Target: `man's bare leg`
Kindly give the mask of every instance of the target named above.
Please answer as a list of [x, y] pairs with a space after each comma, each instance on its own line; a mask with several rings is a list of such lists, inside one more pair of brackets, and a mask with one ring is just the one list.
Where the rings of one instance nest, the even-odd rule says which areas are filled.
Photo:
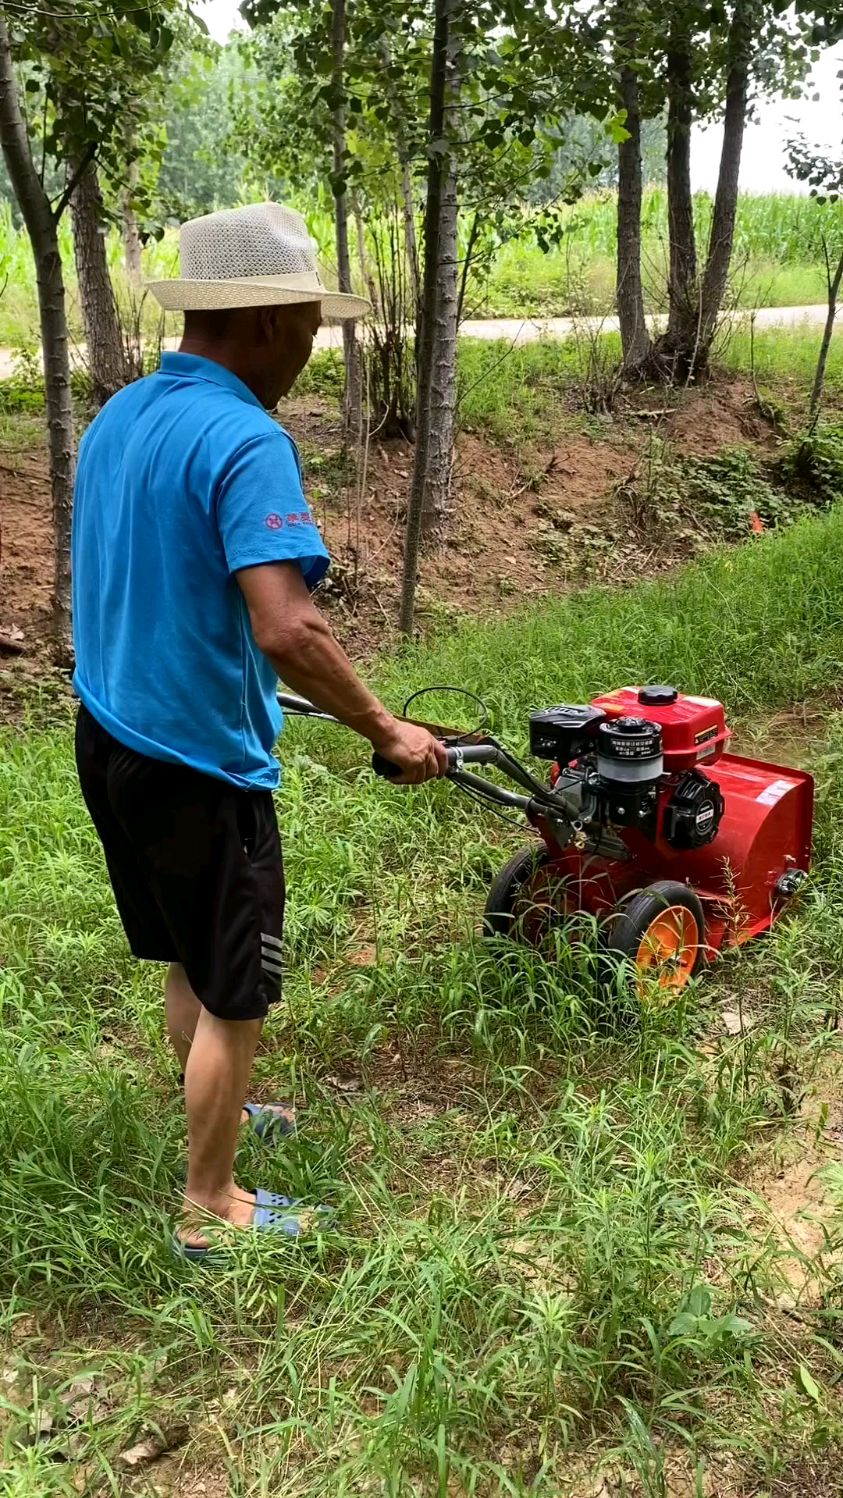
[[[183, 966], [178, 963], [171, 963], [165, 981], [165, 1004], [168, 1035], [177, 1055], [182, 1073], [186, 1076], [189, 1057], [202, 1008], [188, 980]], [[275, 1105], [272, 1110], [278, 1113], [290, 1123], [295, 1124], [295, 1109], [289, 1106]], [[241, 1123], [249, 1122], [249, 1116], [244, 1109], [241, 1114]]]
[[189, 1055], [201, 1010], [201, 1006], [188, 981], [184, 968], [178, 963], [171, 963], [165, 982], [165, 1004], [168, 1035], [177, 1055], [182, 1073], [186, 1073]]
[[188, 1174], [185, 1192], [185, 1219], [192, 1230], [188, 1241], [201, 1242], [201, 1215], [208, 1213], [241, 1227], [250, 1224], [255, 1197], [237, 1187], [232, 1176], [242, 1109], [254, 1054], [262, 1026], [262, 1020], [225, 1021], [201, 1009], [185, 1069], [185, 1096], [188, 1126]]

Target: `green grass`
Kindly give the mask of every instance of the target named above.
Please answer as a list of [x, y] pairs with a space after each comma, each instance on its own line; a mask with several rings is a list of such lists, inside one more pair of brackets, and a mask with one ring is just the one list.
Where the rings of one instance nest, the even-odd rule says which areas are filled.
[[[813, 380], [822, 333], [821, 326], [793, 327], [756, 330], [753, 339], [748, 325], [740, 325], [720, 336], [716, 359], [721, 366], [740, 374], [749, 374], [754, 364], [758, 379], [788, 386], [803, 399]], [[826, 389], [831, 396], [839, 397], [843, 383], [843, 342], [837, 329], [830, 347], [826, 376]]]
[[[4, 1163], [4, 1210], [0, 1217], [0, 1324], [10, 1337], [0, 1389], [3, 1492], [21, 1498], [127, 1492], [117, 1456], [146, 1425], [189, 1425], [180, 1456], [151, 1468], [147, 1481], [167, 1493], [190, 1493], [190, 1473], [212, 1470], [232, 1495], [561, 1495], [602, 1462], [631, 1495], [666, 1498], [682, 1473], [715, 1494], [724, 1461], [752, 1490], [802, 1497], [840, 1466], [838, 1283], [832, 1255], [815, 1269], [826, 1308], [781, 1316], [785, 1245], [749, 1184], [751, 1168], [805, 1143], [799, 1103], [835, 1060], [839, 1037], [823, 1021], [837, 991], [843, 944], [843, 725], [831, 723], [821, 786], [818, 877], [804, 914], [669, 1010], [632, 1025], [595, 1004], [589, 950], [560, 949], [558, 962], [483, 948], [473, 933], [488, 877], [517, 837], [442, 785], [403, 795], [375, 782], [351, 736], [302, 724], [289, 731], [282, 809], [290, 890], [287, 1001], [269, 1028], [257, 1072], [263, 1095], [295, 1095], [306, 1111], [303, 1134], [270, 1157], [244, 1145], [243, 1177], [337, 1204], [337, 1228], [312, 1246], [248, 1243], [217, 1273], [177, 1264], [167, 1250], [167, 1222], [178, 1198], [184, 1132], [173, 1066], [162, 1041], [158, 974], [127, 959], [97, 846], [75, 788], [69, 722], [42, 700], [0, 743], [0, 1156]], [[502, 622], [467, 626], [381, 662], [375, 674], [390, 703], [424, 683], [451, 681], [486, 693], [497, 728], [523, 746], [528, 708], [652, 676], [720, 695], [741, 716], [837, 688], [843, 663], [843, 514], [834, 513], [694, 567], [674, 581], [618, 593], [593, 592]], [[717, 1015], [739, 992], [755, 1020], [743, 1036], [724, 1035]]]
[[615, 589], [588, 590], [570, 598], [543, 601], [541, 608], [501, 623], [468, 621], [435, 643], [407, 649], [398, 664], [384, 667], [384, 684], [394, 698], [408, 681], [454, 682], [486, 696], [496, 726], [523, 743], [527, 707], [557, 699], [581, 701], [621, 679], [673, 679], [689, 690], [720, 697], [734, 713], [808, 698], [837, 683], [843, 673], [843, 620], [835, 571], [843, 561], [843, 511], [825, 518], [802, 521], [788, 531], [733, 553], [725, 552], [689, 568], [669, 580], [638, 586], [620, 594]]
[[[553, 442], [570, 422], [571, 412], [592, 408], [595, 391], [609, 386], [620, 357], [620, 336], [610, 332], [593, 338], [584, 334], [559, 341], [551, 338], [517, 346], [501, 341], [462, 339], [459, 346], [459, 412], [464, 428], [485, 432], [497, 441], [518, 445], [525, 441]], [[757, 381], [783, 398], [797, 420], [813, 380], [822, 329], [812, 325], [750, 330], [748, 320], [723, 329], [715, 345], [714, 362], [720, 371], [749, 377], [754, 366]], [[843, 339], [837, 332], [831, 344], [826, 375], [826, 392], [829, 402], [836, 405], [843, 390]]]
[[[515, 346], [505, 341], [461, 338], [458, 350], [458, 394], [460, 423], [465, 430], [483, 433], [500, 443], [520, 447], [525, 443], [548, 446], [593, 406], [595, 389], [609, 387], [620, 358], [620, 337], [612, 332], [593, 337], [585, 333], [566, 339], [547, 338]], [[754, 367], [760, 386], [767, 384], [792, 407], [795, 420], [812, 383], [822, 331], [817, 325], [759, 329], [752, 335], [747, 321], [725, 328], [718, 337], [714, 358], [718, 369], [747, 377]], [[314, 394], [339, 401], [342, 387], [342, 360], [336, 350], [315, 354], [297, 383], [295, 394]], [[843, 337], [834, 336], [827, 365], [826, 386], [829, 401], [836, 404], [843, 389]]]

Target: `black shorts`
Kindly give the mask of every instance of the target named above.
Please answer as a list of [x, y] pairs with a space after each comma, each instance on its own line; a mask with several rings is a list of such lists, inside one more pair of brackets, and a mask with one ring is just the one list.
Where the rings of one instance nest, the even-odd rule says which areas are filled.
[[181, 963], [201, 1005], [222, 1019], [247, 1020], [265, 1017], [270, 1005], [280, 998], [282, 941], [285, 890], [281, 845], [271, 792], [246, 791], [185, 766], [146, 758], [116, 741], [81, 705], [76, 724], [76, 759], [83, 796], [102, 844], [117, 906], [132, 953], [138, 958]]

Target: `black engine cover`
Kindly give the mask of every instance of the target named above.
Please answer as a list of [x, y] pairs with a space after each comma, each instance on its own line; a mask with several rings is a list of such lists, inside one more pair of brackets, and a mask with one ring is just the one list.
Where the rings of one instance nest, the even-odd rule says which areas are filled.
[[598, 728], [606, 719], [606, 712], [589, 705], [562, 705], [532, 713], [530, 719], [530, 752], [538, 758], [557, 761], [562, 767], [593, 746], [593, 740]]
[[725, 808], [725, 802], [719, 787], [700, 770], [694, 769], [682, 775], [676, 786], [667, 808], [665, 818], [665, 835], [669, 844], [678, 849], [694, 849], [705, 846], [715, 839]]

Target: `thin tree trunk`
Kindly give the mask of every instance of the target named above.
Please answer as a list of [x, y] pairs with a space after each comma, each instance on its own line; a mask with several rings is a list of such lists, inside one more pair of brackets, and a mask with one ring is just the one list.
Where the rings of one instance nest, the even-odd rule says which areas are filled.
[[827, 287], [828, 309], [809, 406], [809, 426], [812, 431], [819, 419], [824, 387], [827, 362], [836, 318], [838, 297], [843, 273], [843, 251], [840, 256], [833, 274], [826, 249]]
[[7, 21], [0, 8], [0, 140], [7, 169], [29, 236], [35, 261], [45, 379], [54, 536], [53, 637], [58, 657], [64, 662], [71, 654], [70, 541], [74, 468], [74, 442], [65, 297], [56, 219], [34, 164], [15, 79]]
[[433, 310], [432, 365], [430, 373], [430, 434], [422, 522], [422, 544], [426, 547], [441, 544], [447, 535], [452, 513], [451, 497], [457, 402], [456, 366], [459, 310], [458, 201], [456, 170], [450, 164], [442, 190], [440, 213], [438, 292]]
[[697, 261], [690, 163], [692, 115], [691, 70], [690, 44], [686, 36], [676, 40], [668, 53], [667, 183], [669, 239], [669, 311], [668, 336], [686, 327], [689, 310], [696, 300]]
[[[397, 154], [401, 165], [400, 193], [404, 248], [405, 276], [400, 277], [402, 307], [394, 331], [394, 352], [402, 364], [408, 328], [412, 324], [416, 329], [413, 350], [417, 385], [420, 342], [418, 334], [422, 293], [422, 279], [416, 228], [416, 209], [412, 173], [410, 163], [411, 155], [404, 123], [404, 113], [391, 72], [392, 55], [389, 38], [385, 35], [380, 38], [379, 47], [383, 65], [383, 76], [387, 97], [392, 111]], [[400, 423], [407, 433], [414, 428], [414, 420], [408, 412], [402, 412]], [[397, 370], [396, 390], [403, 389], [402, 372]]]
[[457, 320], [458, 324], [463, 321], [468, 281], [474, 260], [476, 247], [480, 232], [482, 219], [481, 210], [475, 210], [473, 216], [460, 271]]
[[694, 356], [689, 367], [705, 369], [728, 281], [734, 240], [740, 166], [747, 111], [751, 30], [744, 0], [736, 0], [729, 40], [732, 61], [728, 76], [723, 141], [707, 256], [701, 291], [699, 329]]
[[415, 220], [415, 206], [411, 171], [408, 163], [403, 160], [401, 171], [401, 193], [404, 229], [404, 239], [408, 276], [411, 289], [413, 318], [417, 317], [421, 293], [421, 276]]
[[359, 201], [355, 195], [352, 206], [352, 212], [354, 220], [357, 245], [357, 255], [360, 275], [365, 286], [370, 300], [377, 316], [381, 316], [378, 288], [372, 270], [366, 246], [364, 222], [360, 208]]
[[[345, 186], [346, 148], [344, 93], [344, 71], [346, 20], [345, 0], [332, 0], [332, 38], [333, 80], [336, 97], [332, 116], [335, 225], [339, 291], [352, 292], [351, 264], [348, 227], [348, 194]], [[353, 321], [347, 320], [342, 324], [345, 375], [344, 408], [344, 423], [347, 437], [358, 438], [362, 428], [362, 383], [359, 348]]]
[[136, 287], [140, 285], [142, 274], [142, 246], [137, 218], [130, 198], [126, 196], [123, 203], [122, 214], [122, 233], [126, 270], [130, 281]]
[[625, 127], [629, 137], [618, 148], [618, 200], [617, 303], [622, 345], [624, 370], [635, 374], [646, 361], [650, 351], [651, 343], [645, 319], [641, 267], [641, 221], [642, 199], [641, 128], [638, 81], [635, 70], [625, 65], [621, 71], [620, 90], [621, 103], [626, 112]]
[[[451, 166], [442, 150], [431, 150], [428, 157], [427, 190], [424, 218], [424, 263], [423, 294], [417, 331], [418, 346], [418, 369], [416, 415], [416, 444], [407, 518], [401, 602], [400, 629], [409, 636], [413, 631], [421, 533], [432, 432], [431, 392], [441, 255], [440, 228], [443, 196]], [[430, 77], [429, 142], [432, 146], [444, 139], [448, 54], [451, 20], [458, 0], [434, 0], [434, 30]]]
[[71, 209], [76, 267], [87, 346], [87, 361], [91, 377], [95, 402], [101, 406], [129, 381], [125, 344], [107, 261], [103, 205], [95, 163], [91, 162], [78, 178], [71, 199]]
[[142, 270], [142, 247], [137, 218], [134, 207], [134, 195], [138, 181], [138, 162], [133, 158], [129, 163], [127, 175], [127, 186], [122, 195], [122, 233], [126, 270], [131, 283], [136, 287], [140, 285]]
[[651, 365], [664, 379], [685, 379], [689, 375], [698, 337], [701, 290], [698, 275], [690, 165], [691, 133], [693, 115], [692, 78], [692, 61], [688, 36], [672, 36], [667, 56], [668, 111], [666, 152], [669, 243], [668, 302], [669, 308], [667, 328], [655, 341]]

